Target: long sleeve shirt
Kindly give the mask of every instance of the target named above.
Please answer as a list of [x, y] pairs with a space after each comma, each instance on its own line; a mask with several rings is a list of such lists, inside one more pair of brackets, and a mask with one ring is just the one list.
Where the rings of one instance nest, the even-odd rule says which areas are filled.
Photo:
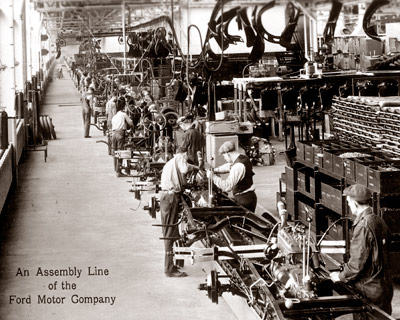
[[227, 163], [217, 168], [217, 172], [221, 173], [225, 173], [229, 172], [229, 174], [227, 178], [226, 179], [222, 179], [221, 177], [214, 175], [213, 177], [213, 181], [215, 185], [223, 191], [226, 192], [230, 192], [239, 181], [244, 178], [246, 169], [245, 170], [245, 166], [241, 163], [237, 163], [233, 165], [231, 163]]
[[[235, 163], [227, 163], [216, 168], [215, 173], [229, 173], [228, 178], [224, 179], [216, 175], [213, 176], [213, 180], [214, 184], [224, 192], [228, 192], [232, 191], [235, 186], [245, 177], [246, 171], [246, 166], [242, 163], [239, 162]], [[244, 193], [250, 191], [254, 191], [254, 186], [252, 186], [248, 189], [240, 193]], [[236, 158], [231, 160], [235, 161], [239, 155], [239, 153]]]
[[186, 159], [186, 154], [178, 153], [170, 160], [165, 164], [162, 171], [161, 180], [161, 190], [168, 191], [177, 193], [182, 191], [182, 187], [186, 182], [185, 174], [189, 171], [189, 165]]
[[360, 293], [371, 300], [379, 307], [383, 306], [392, 299], [393, 293], [392, 281], [388, 264], [387, 249], [390, 239], [390, 234], [387, 226], [379, 216], [375, 215], [371, 208], [369, 207], [357, 216], [353, 224], [354, 228], [353, 235], [350, 246], [350, 258], [348, 262], [344, 264], [344, 269], [339, 275], [340, 281], [351, 282], [355, 286]]

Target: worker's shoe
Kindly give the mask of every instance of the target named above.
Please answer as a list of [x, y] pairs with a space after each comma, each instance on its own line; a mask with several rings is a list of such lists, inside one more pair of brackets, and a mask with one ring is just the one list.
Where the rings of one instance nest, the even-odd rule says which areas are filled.
[[116, 176], [119, 177], [123, 177], [124, 175], [120, 172], [116, 172]]
[[181, 272], [176, 269], [172, 272], [167, 272], [164, 274], [168, 277], [187, 277], [187, 274], [185, 272]]

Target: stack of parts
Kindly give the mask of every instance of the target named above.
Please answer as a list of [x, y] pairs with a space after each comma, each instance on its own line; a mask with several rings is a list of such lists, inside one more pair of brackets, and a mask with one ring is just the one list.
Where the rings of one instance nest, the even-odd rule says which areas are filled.
[[55, 128], [52, 122], [52, 118], [47, 115], [43, 115], [39, 116], [40, 131], [41, 131], [43, 138], [43, 139], [48, 140], [55, 139], [57, 138], [55, 130]]
[[351, 96], [347, 98], [341, 98], [335, 97], [333, 105], [333, 125], [339, 136], [343, 139], [350, 141], [357, 141], [369, 147], [378, 147], [382, 150], [400, 157], [400, 133], [398, 129], [400, 124], [400, 96], [382, 97], [359, 97]]
[[400, 156], [400, 133], [399, 129], [400, 125], [400, 97], [389, 97], [392, 99], [387, 99], [380, 102], [381, 113], [380, 114], [380, 118], [382, 129], [383, 138], [383, 142], [382, 149], [389, 152]]
[[382, 143], [381, 126], [380, 128], [379, 113], [380, 111], [379, 102], [374, 101], [365, 97], [350, 96], [346, 98], [338, 97], [333, 98], [333, 126], [341, 139], [361, 143], [369, 147], [375, 147]]

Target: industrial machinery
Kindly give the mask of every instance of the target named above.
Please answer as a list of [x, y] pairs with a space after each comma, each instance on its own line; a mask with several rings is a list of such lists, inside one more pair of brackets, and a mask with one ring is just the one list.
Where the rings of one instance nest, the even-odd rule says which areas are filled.
[[[345, 283], [333, 283], [328, 276], [332, 269], [326, 254], [345, 254], [345, 241], [325, 241], [325, 234], [317, 240], [311, 231], [311, 218], [309, 218], [308, 226], [297, 221], [288, 222], [286, 209], [282, 202], [278, 202], [278, 210], [281, 218], [279, 222], [266, 213], [262, 217], [258, 216], [241, 206], [225, 194], [211, 188], [205, 189], [205, 182], [188, 185], [182, 196], [180, 220], [176, 223], [180, 228], [180, 238], [175, 239], [174, 255], [177, 262], [188, 261], [192, 263], [212, 262], [214, 267], [210, 269], [207, 282], [199, 286], [199, 290], [205, 290], [212, 302], [217, 303], [220, 296], [226, 292], [245, 300], [252, 318], [263, 319], [333, 319], [340, 316], [357, 314], [366, 319], [393, 319], [381, 310], [370, 304]], [[157, 209], [157, 200], [144, 209], [149, 209], [154, 219]]]

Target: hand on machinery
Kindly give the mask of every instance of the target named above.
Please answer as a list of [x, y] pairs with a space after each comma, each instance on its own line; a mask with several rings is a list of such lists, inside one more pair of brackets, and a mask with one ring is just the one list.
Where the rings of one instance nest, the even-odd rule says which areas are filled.
[[340, 281], [340, 277], [339, 276], [340, 272], [333, 272], [331, 273], [330, 274], [330, 279], [334, 282], [338, 282]]
[[213, 179], [214, 173], [215, 172], [211, 169], [207, 169], [206, 172], [207, 178], [209, 179]]

